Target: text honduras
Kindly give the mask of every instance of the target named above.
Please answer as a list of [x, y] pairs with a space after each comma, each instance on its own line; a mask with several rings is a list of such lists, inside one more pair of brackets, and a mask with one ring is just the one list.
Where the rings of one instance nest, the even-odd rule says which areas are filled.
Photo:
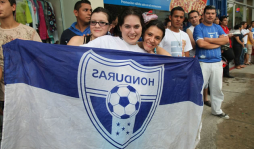
[[93, 69], [92, 77], [93, 76], [95, 78], [109, 80], [120, 82], [130, 83], [132, 84], [145, 85], [154, 86], [154, 78], [150, 78], [142, 77], [133, 76], [129, 75], [116, 73], [114, 72], [110, 72], [106, 73], [105, 71], [100, 71], [96, 69]]

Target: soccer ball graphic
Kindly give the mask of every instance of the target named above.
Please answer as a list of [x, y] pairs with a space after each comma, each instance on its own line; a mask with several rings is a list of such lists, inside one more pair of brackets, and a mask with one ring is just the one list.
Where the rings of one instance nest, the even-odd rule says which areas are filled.
[[127, 119], [137, 114], [139, 110], [141, 101], [140, 102], [140, 97], [136, 89], [129, 85], [117, 85], [119, 86], [115, 86], [109, 93], [107, 97], [107, 106], [108, 110], [111, 114], [111, 115], [121, 119]]

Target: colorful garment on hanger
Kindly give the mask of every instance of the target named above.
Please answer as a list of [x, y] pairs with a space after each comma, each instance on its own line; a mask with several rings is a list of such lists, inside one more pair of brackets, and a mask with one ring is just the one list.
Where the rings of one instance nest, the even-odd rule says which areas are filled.
[[47, 30], [44, 16], [42, 4], [40, 1], [37, 1], [37, 2], [39, 6], [39, 17], [40, 21], [39, 26], [39, 34], [42, 40], [47, 40], [45, 39], [49, 38], [47, 32]]
[[33, 12], [34, 16], [33, 18], [33, 22], [35, 25], [36, 31], [38, 28], [38, 18], [37, 9], [35, 4], [33, 0], [28, 0], [28, 2], [30, 2], [33, 8]]
[[[54, 30], [53, 34], [54, 42], [55, 44], [55, 42], [60, 40], [59, 39], [57, 28], [56, 28]], [[55, 18], [56, 19], [56, 18], [54, 11], [54, 9], [51, 3], [52, 2], [48, 2], [50, 7], [51, 7], [53, 13], [51, 14], [54, 14]], [[55, 26], [56, 27], [56, 21], [57, 20], [55, 20], [54, 24], [55, 22]]]
[[37, 2], [37, 0], [33, 0], [36, 10], [37, 20], [37, 24], [39, 24], [39, 6]]
[[32, 18], [29, 8], [27, 0], [22, 0], [24, 1], [17, 1], [16, 8], [16, 21], [23, 24], [27, 24], [32, 23]]
[[32, 3], [30, 3], [32, 2], [28, 0], [27, 2], [28, 2], [29, 9], [31, 14], [32, 20], [32, 27], [36, 30], [37, 29], [35, 17], [34, 12], [34, 8]]
[[48, 14], [47, 15], [47, 19], [49, 23], [49, 27], [48, 25], [49, 28], [48, 28], [50, 32], [53, 32], [57, 29], [56, 24], [56, 18], [52, 8], [50, 4], [46, 1], [45, 1], [47, 5], [47, 10]]

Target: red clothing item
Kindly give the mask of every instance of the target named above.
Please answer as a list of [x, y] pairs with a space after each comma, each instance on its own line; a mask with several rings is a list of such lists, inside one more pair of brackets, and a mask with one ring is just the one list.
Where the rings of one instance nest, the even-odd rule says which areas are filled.
[[[229, 30], [227, 26], [225, 27], [224, 27], [221, 25], [222, 28], [226, 34], [229, 34]], [[231, 38], [229, 38], [230, 48], [232, 48], [232, 43]]]
[[47, 31], [45, 19], [44, 14], [42, 3], [39, 1], [37, 1], [37, 2], [39, 6], [39, 19], [40, 21], [39, 26], [38, 30], [39, 28], [39, 34], [42, 40], [47, 40], [45, 39], [49, 38]]

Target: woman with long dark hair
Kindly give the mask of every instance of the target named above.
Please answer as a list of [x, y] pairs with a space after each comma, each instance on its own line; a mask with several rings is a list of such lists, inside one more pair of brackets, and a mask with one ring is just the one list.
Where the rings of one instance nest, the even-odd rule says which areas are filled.
[[142, 37], [143, 41], [138, 43], [138, 45], [149, 53], [153, 54], [157, 54], [171, 56], [168, 52], [161, 47], [159, 47], [159, 45], [165, 35], [165, 30], [164, 25], [161, 21], [155, 20], [150, 20], [146, 26], [146, 29], [144, 30], [143, 31]]
[[92, 41], [91, 41], [87, 44], [82, 45], [80, 46], [92, 47], [103, 48], [120, 50], [138, 52], [146, 53], [146, 51], [138, 46], [137, 42], [140, 37], [141, 37], [142, 33], [142, 28], [144, 28], [144, 21], [142, 15], [142, 13], [139, 8], [135, 7], [127, 7], [119, 16], [118, 22], [118, 26], [120, 30], [120, 37], [115, 37], [108, 35], [103, 36], [99, 37]]

